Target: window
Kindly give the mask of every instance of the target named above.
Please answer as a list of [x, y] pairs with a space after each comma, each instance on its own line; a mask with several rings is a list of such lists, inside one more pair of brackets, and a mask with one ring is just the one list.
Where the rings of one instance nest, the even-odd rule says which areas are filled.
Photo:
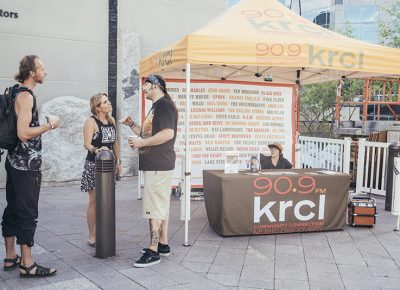
[[345, 14], [345, 21], [347, 21], [351, 23], [364, 22], [374, 22], [378, 21], [379, 9], [378, 7], [374, 5], [369, 5], [371, 6], [345, 6], [344, 10]]
[[323, 11], [313, 19], [313, 22], [325, 28], [329, 28], [330, 22], [330, 12], [328, 11]]
[[226, 0], [226, 8], [229, 8], [238, 2], [240, 1], [238, 0]]

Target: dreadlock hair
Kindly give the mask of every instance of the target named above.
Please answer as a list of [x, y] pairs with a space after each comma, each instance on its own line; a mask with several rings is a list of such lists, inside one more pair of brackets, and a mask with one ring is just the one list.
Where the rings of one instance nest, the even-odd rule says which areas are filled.
[[35, 60], [38, 59], [39, 59], [39, 57], [35, 55], [27, 55], [20, 61], [19, 72], [15, 75], [14, 79], [20, 83], [23, 83], [29, 77], [29, 73], [32, 71], [35, 72], [36, 70], [36, 64]]

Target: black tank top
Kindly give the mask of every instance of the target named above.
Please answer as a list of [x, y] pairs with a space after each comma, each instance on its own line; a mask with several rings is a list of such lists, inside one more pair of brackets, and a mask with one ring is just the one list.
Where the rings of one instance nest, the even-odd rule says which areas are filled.
[[[95, 121], [98, 127], [99, 131], [97, 132], [93, 135], [91, 145], [92, 145], [98, 148], [105, 146], [111, 150], [112, 150], [116, 137], [116, 133], [115, 126], [112, 124], [103, 124], [97, 117], [93, 116], [91, 116]], [[95, 154], [92, 154], [89, 150], [87, 154], [86, 160], [95, 162]]]
[[[42, 148], [41, 135], [38, 136], [23, 142], [19, 140], [18, 141], [17, 145], [14, 149], [9, 151], [7, 156], [8, 160], [13, 168], [20, 170], [29, 171], [39, 171], [41, 167], [42, 163], [42, 159], [41, 152]], [[39, 122], [37, 105], [36, 104], [36, 98], [32, 91], [30, 92], [33, 98], [32, 117], [29, 127], [35, 127], [40, 126]]]

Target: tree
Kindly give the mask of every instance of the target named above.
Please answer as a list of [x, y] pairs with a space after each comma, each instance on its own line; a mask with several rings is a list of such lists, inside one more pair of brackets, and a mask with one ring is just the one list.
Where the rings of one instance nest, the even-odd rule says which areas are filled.
[[302, 119], [301, 123], [304, 127], [305, 131], [304, 133], [308, 135], [322, 137], [331, 137], [332, 133], [331, 122], [334, 117], [334, 113], [331, 109], [335, 107], [336, 93], [336, 88], [337, 82], [329, 81], [331, 82], [317, 83], [319, 84], [306, 85], [302, 87], [301, 96], [300, 114]]
[[[338, 81], [332, 81], [328, 82], [303, 86], [301, 93], [301, 105], [300, 107], [301, 123], [304, 129], [302, 133], [308, 135], [318, 137], [333, 137], [334, 133], [335, 118], [336, 106], [335, 108]], [[364, 80], [355, 79], [344, 79], [342, 85], [341, 100], [349, 101], [353, 101], [356, 96], [363, 95]], [[354, 30], [349, 22], [346, 22], [341, 30], [336, 31], [348, 37], [354, 37]]]
[[392, 47], [396, 47], [396, 48], [400, 47], [400, 0], [393, 0], [391, 4], [380, 7], [382, 11], [387, 13], [389, 17], [388, 16], [389, 21], [381, 21], [379, 24], [379, 32], [381, 39], [381, 43], [386, 46]]

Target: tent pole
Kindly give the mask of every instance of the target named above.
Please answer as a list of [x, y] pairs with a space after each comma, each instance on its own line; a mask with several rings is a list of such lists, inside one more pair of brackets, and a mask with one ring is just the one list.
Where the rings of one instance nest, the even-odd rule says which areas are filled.
[[185, 206], [184, 205], [185, 211], [184, 215], [185, 219], [185, 235], [184, 246], [190, 246], [188, 242], [188, 224], [190, 219], [191, 185], [191, 155], [189, 143], [189, 133], [190, 111], [190, 93], [191, 89], [190, 82], [190, 69], [191, 71], [190, 63], [186, 63], [186, 94], [185, 127], [185, 176], [184, 175], [185, 181], [185, 189], [183, 197]]
[[[143, 114], [142, 110], [145, 106], [143, 103], [145, 99], [143, 90], [142, 90], [144, 79], [145, 78], [141, 78], [139, 81], [139, 92], [141, 92], [140, 96], [141, 98], [138, 103], [138, 110], [139, 114], [142, 114], [139, 118], [141, 119], [137, 121], [141, 123], [139, 123], [142, 127], [143, 121], [142, 116]], [[138, 169], [138, 181], [137, 188], [138, 192], [137, 195], [137, 199], [140, 200], [142, 199], [141, 192], [142, 189], [144, 185], [143, 178], [143, 172]]]
[[297, 69], [296, 74], [297, 77], [295, 83], [295, 88], [296, 100], [295, 98], [296, 104], [295, 106], [296, 110], [296, 117], [295, 115], [296, 121], [295, 127], [296, 129], [296, 136], [295, 140], [294, 149], [295, 153], [294, 154], [295, 168], [301, 168], [300, 161], [301, 148], [299, 143], [300, 129], [300, 108], [301, 102], [300, 104], [301, 90], [300, 77], [301, 71]]
[[300, 76], [301, 72], [302, 71], [298, 70], [296, 72], [297, 77], [295, 82], [296, 98], [296, 133], [299, 134], [300, 132], [300, 108], [301, 102], [300, 104], [301, 90]]

